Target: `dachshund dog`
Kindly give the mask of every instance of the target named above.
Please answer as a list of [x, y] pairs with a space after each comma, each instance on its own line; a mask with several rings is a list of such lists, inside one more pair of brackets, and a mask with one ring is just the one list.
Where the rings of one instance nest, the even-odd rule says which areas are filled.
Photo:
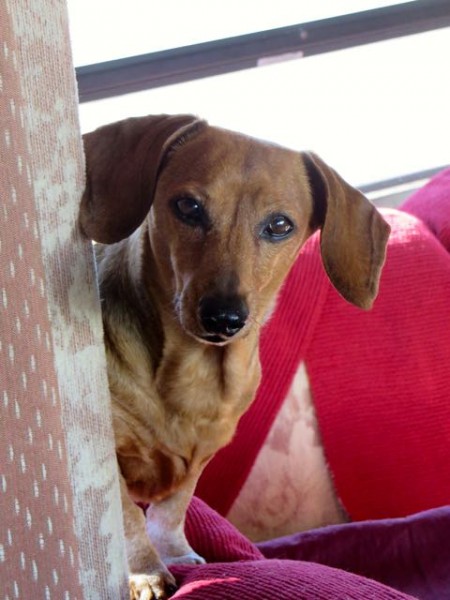
[[[370, 308], [376, 296], [390, 228], [368, 200], [312, 153], [301, 153], [212, 126], [190, 115], [162, 115], [129, 119], [100, 128], [84, 136], [87, 170], [87, 182], [80, 209], [80, 224], [86, 235], [95, 241], [115, 439], [130, 573], [131, 599], [167, 598], [175, 588], [175, 581], [167, 567], [175, 563], [203, 563], [203, 559], [189, 546], [184, 534], [185, 512], [203, 468], [216, 451], [231, 440], [239, 419], [253, 399], [260, 379], [258, 344], [261, 329], [274, 308], [279, 290], [306, 239], [320, 228], [322, 261], [330, 280], [345, 299], [361, 308]], [[149, 503], [146, 515], [136, 502]]]

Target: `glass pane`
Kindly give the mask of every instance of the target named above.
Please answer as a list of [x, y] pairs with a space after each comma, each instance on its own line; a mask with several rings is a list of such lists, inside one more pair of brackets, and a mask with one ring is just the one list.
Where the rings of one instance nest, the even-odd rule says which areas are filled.
[[82, 129], [88, 131], [102, 124], [131, 116], [152, 113], [193, 113], [205, 118], [212, 124], [236, 130], [297, 149], [315, 150], [353, 184], [361, 185], [450, 163], [450, 80], [445, 57], [450, 56], [450, 28], [441, 30], [215, 77], [80, 105]]
[[406, 2], [407, 0], [390, 1], [386, 0], [323, 0], [317, 2], [282, 0], [229, 0], [222, 2], [207, 0], [168, 0], [156, 3], [149, 0], [68, 0], [72, 42], [75, 66], [78, 66], [177, 47], [300, 23]]

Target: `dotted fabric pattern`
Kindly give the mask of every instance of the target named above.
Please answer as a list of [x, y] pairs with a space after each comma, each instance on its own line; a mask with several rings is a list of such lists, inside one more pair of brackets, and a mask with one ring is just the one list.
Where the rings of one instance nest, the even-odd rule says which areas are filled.
[[0, 600], [27, 599], [59, 600], [127, 598], [125, 558], [119, 492], [106, 379], [100, 312], [94, 277], [92, 251], [88, 242], [80, 237], [76, 224], [79, 200], [83, 185], [83, 156], [78, 124], [75, 81], [71, 59], [65, 2], [56, 0], [7, 0], [0, 4], [0, 243]]

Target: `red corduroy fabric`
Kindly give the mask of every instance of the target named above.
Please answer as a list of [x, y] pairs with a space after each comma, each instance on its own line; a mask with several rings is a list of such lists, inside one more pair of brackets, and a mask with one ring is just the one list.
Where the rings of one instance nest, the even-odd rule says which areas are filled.
[[299, 560], [266, 559], [258, 549], [229, 523], [195, 497], [188, 510], [186, 525], [187, 536], [194, 548], [210, 561], [210, 564], [195, 566], [175, 566], [171, 568], [180, 587], [172, 598], [187, 600], [230, 600], [234, 599], [257, 600], [272, 600], [276, 598], [291, 600], [332, 600], [341, 599], [414, 600], [412, 596], [403, 593], [371, 579], [338, 569], [315, 563], [310, 563]]
[[411, 196], [402, 206], [402, 210], [411, 214], [417, 217], [423, 221], [450, 253], [450, 168], [441, 172], [437, 175], [424, 187]]
[[332, 288], [314, 334], [314, 343], [309, 346], [305, 356], [324, 447], [339, 495], [351, 517], [358, 520], [401, 516], [450, 503], [450, 255], [420, 221], [401, 213], [392, 213], [389, 218], [393, 231], [377, 301], [371, 312], [362, 312], [344, 302]]
[[184, 566], [172, 569], [175, 573], [180, 588], [172, 598], [176, 600], [272, 600], [276, 599], [289, 600], [418, 600], [413, 597], [363, 577], [318, 564], [298, 561], [270, 559], [272, 560], [209, 564], [195, 567]]
[[326, 455], [335, 480], [337, 491], [352, 519], [368, 519], [406, 515], [450, 502], [450, 343], [450, 256], [431, 231], [445, 239], [450, 212], [448, 188], [449, 170], [435, 180], [413, 197], [406, 209], [428, 217], [427, 224], [401, 211], [384, 211], [392, 227], [387, 259], [382, 277], [379, 296], [372, 311], [364, 312], [346, 303], [329, 284], [320, 261], [317, 237], [309, 242], [294, 266], [281, 294], [276, 312], [266, 327], [261, 340], [262, 382], [255, 401], [241, 421], [233, 442], [213, 459], [202, 476], [197, 494], [222, 514], [227, 513], [247, 477], [284, 398], [300, 361], [306, 362]]

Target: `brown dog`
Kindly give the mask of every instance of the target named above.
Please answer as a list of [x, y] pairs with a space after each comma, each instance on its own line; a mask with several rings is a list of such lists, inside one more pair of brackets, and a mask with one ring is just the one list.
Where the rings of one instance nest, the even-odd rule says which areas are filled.
[[[258, 341], [261, 328], [273, 308], [282, 283], [306, 239], [320, 227], [323, 262], [332, 283], [348, 301], [368, 309], [376, 296], [389, 228], [370, 203], [313, 154], [299, 153], [210, 126], [192, 116], [162, 116], [131, 119], [100, 128], [84, 137], [88, 180], [79, 218], [86, 235], [100, 243], [96, 247], [117, 454], [121, 483], [124, 519], [130, 573], [130, 598], [166, 598], [176, 583], [165, 565], [181, 562], [204, 562], [188, 545], [183, 531], [185, 512], [200, 473], [213, 454], [232, 439], [238, 420], [254, 397], [260, 377]], [[150, 503], [146, 516], [134, 501]]]

